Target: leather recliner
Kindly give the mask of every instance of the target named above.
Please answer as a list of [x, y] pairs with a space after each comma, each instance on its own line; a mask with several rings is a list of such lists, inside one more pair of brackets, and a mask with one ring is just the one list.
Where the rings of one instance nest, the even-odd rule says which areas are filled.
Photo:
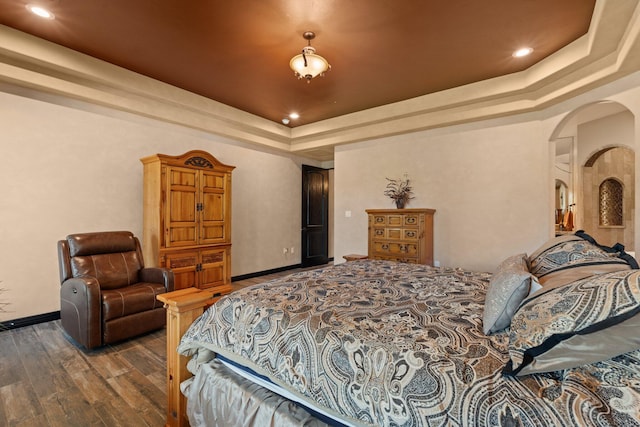
[[166, 316], [163, 304], [156, 299], [157, 295], [174, 290], [174, 275], [169, 269], [159, 268], [145, 268], [139, 240], [129, 231], [112, 231], [91, 233], [73, 234], [58, 242], [58, 253], [61, 288], [60, 293], [60, 303], [61, 323], [64, 330], [71, 338], [88, 349], [94, 348], [126, 339], [163, 327], [166, 323]]

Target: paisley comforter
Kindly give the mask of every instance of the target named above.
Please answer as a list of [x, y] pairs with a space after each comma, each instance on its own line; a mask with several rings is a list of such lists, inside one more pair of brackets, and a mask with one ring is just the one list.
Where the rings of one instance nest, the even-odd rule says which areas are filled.
[[299, 273], [234, 292], [211, 307], [192, 325], [182, 339], [178, 352], [194, 356], [194, 362], [204, 363], [216, 353], [248, 367], [298, 396], [302, 401], [313, 402], [339, 418], [358, 425], [389, 426], [613, 426], [638, 425], [638, 409], [640, 405], [640, 350], [606, 361], [573, 369], [515, 378], [503, 375], [502, 370], [508, 360], [508, 331], [487, 337], [482, 331], [482, 318], [485, 296], [490, 274], [382, 261], [365, 260]]

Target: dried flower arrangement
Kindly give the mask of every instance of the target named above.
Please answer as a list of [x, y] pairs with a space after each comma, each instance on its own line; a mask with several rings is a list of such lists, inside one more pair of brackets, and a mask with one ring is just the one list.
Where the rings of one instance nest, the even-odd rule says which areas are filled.
[[392, 199], [395, 203], [398, 209], [403, 209], [409, 200], [413, 199], [412, 190], [409, 179], [393, 179], [385, 178], [388, 182], [384, 194]]

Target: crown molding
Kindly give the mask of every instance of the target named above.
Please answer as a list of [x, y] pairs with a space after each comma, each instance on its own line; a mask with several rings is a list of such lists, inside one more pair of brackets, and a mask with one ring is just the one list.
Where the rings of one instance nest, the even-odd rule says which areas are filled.
[[0, 24], [0, 91], [14, 86], [22, 90], [21, 94], [78, 108], [91, 105], [113, 109], [184, 126], [235, 140], [325, 161], [333, 159], [333, 148], [338, 145], [423, 130], [541, 110], [575, 96], [640, 70], [640, 4], [634, 0], [597, 0], [589, 32], [579, 39], [524, 71], [293, 128], [279, 124], [52, 43]]

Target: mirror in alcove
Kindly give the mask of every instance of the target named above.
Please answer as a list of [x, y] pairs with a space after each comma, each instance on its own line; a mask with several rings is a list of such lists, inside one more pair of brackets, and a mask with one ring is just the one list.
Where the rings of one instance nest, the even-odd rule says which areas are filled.
[[555, 220], [556, 228], [558, 231], [561, 227], [564, 218], [564, 214], [567, 209], [567, 205], [568, 187], [566, 183], [556, 178], [555, 183], [555, 207], [556, 211]]
[[573, 138], [568, 137], [566, 138], [560, 138], [556, 140], [555, 157], [555, 169], [554, 173], [555, 181], [555, 211], [554, 213], [556, 234], [573, 231], [573, 214], [572, 210], [573, 198], [573, 190], [572, 169], [572, 162]]

